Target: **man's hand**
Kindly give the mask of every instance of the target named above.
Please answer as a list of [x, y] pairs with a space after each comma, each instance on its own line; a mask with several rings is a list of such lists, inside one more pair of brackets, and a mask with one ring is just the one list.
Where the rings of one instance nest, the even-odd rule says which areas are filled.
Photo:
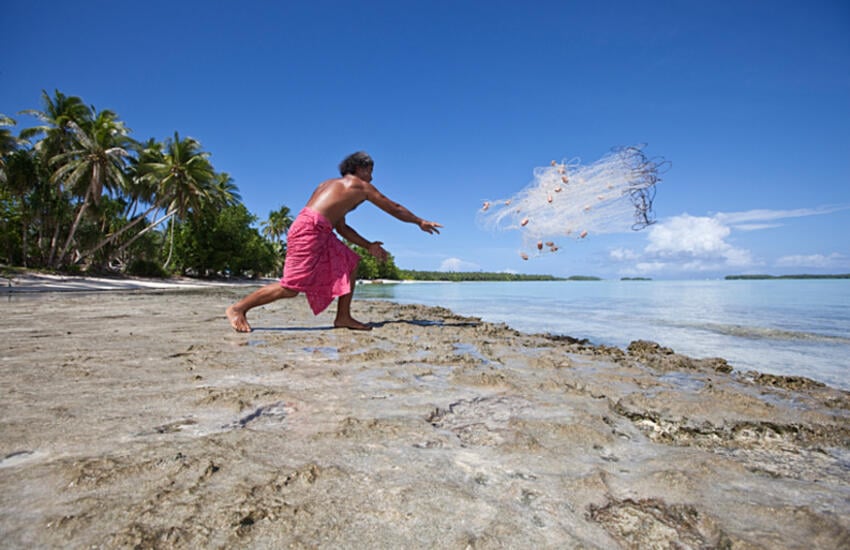
[[439, 234], [439, 230], [437, 228], [443, 227], [440, 223], [423, 220], [420, 220], [418, 223], [420, 229], [430, 234], [435, 234], [433, 233]]
[[387, 260], [388, 254], [382, 247], [383, 242], [376, 241], [369, 244], [367, 251], [374, 257], [383, 263]]

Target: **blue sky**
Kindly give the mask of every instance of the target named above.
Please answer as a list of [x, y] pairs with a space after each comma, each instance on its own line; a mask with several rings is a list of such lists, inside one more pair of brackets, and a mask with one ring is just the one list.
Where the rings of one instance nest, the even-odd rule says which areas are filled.
[[[646, 1], [552, 2], [488, 1], [234, 2], [230, 1], [66, 2], [4, 1], [4, 54], [0, 59], [0, 112], [18, 119], [20, 128], [32, 123], [17, 112], [40, 107], [41, 90], [76, 95], [98, 109], [114, 109], [140, 139], [165, 139], [175, 132], [199, 139], [217, 169], [232, 175], [248, 208], [262, 219], [283, 204], [298, 212], [318, 182], [334, 176], [341, 157], [366, 149], [376, 160], [374, 183], [388, 196], [445, 227], [440, 236], [430, 236], [365, 204], [349, 215], [348, 222], [368, 239], [381, 240], [402, 268], [502, 271], [607, 277], [703, 278], [735, 273], [847, 273], [850, 267], [850, 5], [843, 1]], [[614, 147], [645, 143], [648, 156], [661, 156], [673, 163], [656, 190], [657, 224], [645, 230], [567, 241], [557, 253], [522, 261], [518, 232], [490, 232], [475, 223], [482, 200], [509, 197], [533, 181], [533, 169], [557, 160], [578, 158], [590, 164]]]

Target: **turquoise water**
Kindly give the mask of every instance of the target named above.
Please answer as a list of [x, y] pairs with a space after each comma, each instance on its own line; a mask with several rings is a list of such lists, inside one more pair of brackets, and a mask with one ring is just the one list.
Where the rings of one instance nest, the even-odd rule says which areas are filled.
[[503, 322], [523, 332], [547, 332], [588, 339], [593, 343], [624, 347], [636, 339], [651, 340], [692, 357], [723, 357], [736, 369], [787, 375], [802, 375], [845, 389], [850, 388], [850, 280], [776, 280], [742, 281], [711, 280], [707, 281], [608, 281], [413, 283], [357, 286], [356, 299], [384, 299], [402, 303], [415, 303], [447, 307], [459, 314], [479, 317], [488, 322]]

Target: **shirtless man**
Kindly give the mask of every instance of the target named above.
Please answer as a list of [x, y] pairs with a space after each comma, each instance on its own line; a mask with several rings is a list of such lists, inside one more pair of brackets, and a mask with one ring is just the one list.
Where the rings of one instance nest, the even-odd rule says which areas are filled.
[[226, 309], [226, 315], [232, 327], [239, 332], [252, 331], [245, 314], [251, 309], [283, 298], [295, 297], [299, 292], [305, 292], [312, 310], [317, 315], [327, 307], [334, 298], [338, 296], [338, 306], [334, 326], [357, 330], [371, 330], [371, 326], [355, 320], [351, 315], [350, 309], [355, 283], [355, 273], [359, 257], [333, 235], [332, 229], [348, 241], [364, 248], [380, 261], [386, 261], [387, 253], [379, 241], [369, 242], [346, 223], [345, 215], [367, 200], [401, 221], [413, 223], [429, 234], [439, 233], [440, 224], [419, 218], [402, 205], [387, 198], [372, 183], [373, 160], [364, 151], [347, 156], [339, 166], [342, 177], [328, 180], [318, 186], [288, 231], [287, 252], [283, 276], [280, 281], [264, 286]]

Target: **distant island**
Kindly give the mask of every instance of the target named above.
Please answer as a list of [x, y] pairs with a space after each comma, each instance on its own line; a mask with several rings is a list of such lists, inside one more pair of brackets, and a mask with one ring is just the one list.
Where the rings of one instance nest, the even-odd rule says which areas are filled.
[[623, 277], [619, 280], [624, 281], [649, 281], [653, 280], [651, 278], [639, 277]]
[[457, 272], [435, 271], [423, 271], [400, 269], [399, 274], [401, 280], [427, 281], [449, 281], [453, 282], [486, 281], [601, 281], [600, 277], [584, 276], [556, 277], [551, 275], [523, 274], [504, 272]]
[[777, 276], [764, 274], [753, 274], [749, 275], [728, 275], [724, 278], [727, 280], [762, 280], [785, 279], [850, 279], [850, 274], [809, 274], [781, 275]]

